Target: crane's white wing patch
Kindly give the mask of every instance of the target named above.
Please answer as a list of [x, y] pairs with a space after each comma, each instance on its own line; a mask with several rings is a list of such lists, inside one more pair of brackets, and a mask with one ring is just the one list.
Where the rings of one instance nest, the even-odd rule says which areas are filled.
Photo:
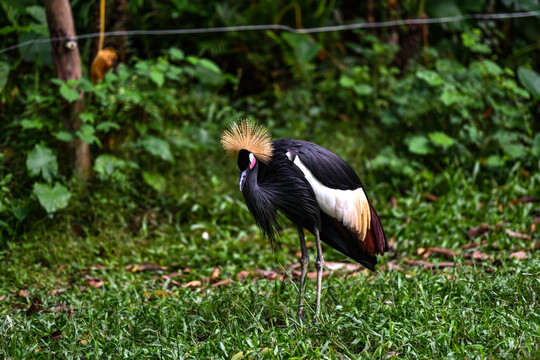
[[[350, 230], [357, 233], [362, 241], [364, 240], [367, 232], [370, 228], [371, 220], [371, 213], [368, 200], [362, 187], [354, 190], [342, 190], [330, 188], [321, 183], [305, 165], [297, 154], [294, 158], [293, 163], [300, 168], [306, 178], [312, 187], [316, 197], [319, 206], [323, 212], [341, 222]], [[290, 161], [292, 156], [288, 151], [286, 154]]]

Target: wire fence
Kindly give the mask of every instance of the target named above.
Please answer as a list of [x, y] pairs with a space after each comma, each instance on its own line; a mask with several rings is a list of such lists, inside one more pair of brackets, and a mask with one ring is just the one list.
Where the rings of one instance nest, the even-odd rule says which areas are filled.
[[[421, 25], [438, 24], [459, 22], [469, 20], [499, 20], [523, 18], [534, 17], [540, 16], [540, 10], [534, 11], [509, 13], [489, 14], [474, 14], [435, 18], [422, 18], [398, 20], [381, 22], [361, 23], [301, 29], [294, 28], [284, 25], [275, 24], [263, 25], [253, 25], [222, 27], [186, 29], [156, 30], [132, 30], [106, 32], [102, 34], [106, 37], [115, 36], [159, 35], [179, 35], [232, 32], [245, 31], [257, 31], [272, 30], [303, 34], [353, 30], [358, 29], [366, 29], [392, 27], [406, 25]], [[100, 33], [92, 33], [75, 36], [77, 37], [62, 37], [42, 39], [36, 39], [17, 44], [0, 50], [0, 54], [35, 44], [63, 41], [88, 39], [98, 37], [101, 35]]]

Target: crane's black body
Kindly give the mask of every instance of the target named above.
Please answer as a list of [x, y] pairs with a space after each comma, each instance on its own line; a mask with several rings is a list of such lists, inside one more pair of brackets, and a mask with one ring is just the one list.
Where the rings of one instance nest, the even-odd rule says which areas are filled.
[[[340, 190], [354, 190], [363, 186], [357, 175], [347, 163], [334, 153], [316, 144], [305, 141], [293, 139], [279, 139], [272, 142], [274, 150], [272, 158], [268, 164], [258, 162], [251, 171], [246, 180], [242, 190], [246, 204], [266, 236], [273, 241], [278, 227], [278, 210], [296, 225], [305, 228], [314, 234], [314, 228], [319, 228], [321, 240], [330, 246], [360, 263], [370, 270], [374, 270], [377, 260], [375, 254], [384, 253], [387, 249], [386, 241], [383, 230], [375, 211], [371, 206], [371, 211], [376, 214], [372, 218], [372, 229], [375, 233], [374, 252], [365, 251], [359, 244], [353, 233], [320, 209], [311, 186], [300, 169], [285, 155], [288, 151], [295, 156], [300, 156], [303, 162], [312, 172], [317, 179], [327, 187]], [[242, 171], [248, 165], [247, 153], [239, 153], [239, 167]], [[364, 241], [371, 241], [370, 237]]]
[[317, 284], [316, 317], [320, 306], [323, 259], [321, 240], [330, 246], [360, 263], [370, 270], [374, 270], [377, 262], [376, 255], [387, 251], [388, 247], [382, 226], [377, 214], [366, 196], [359, 178], [349, 165], [334, 153], [316, 144], [301, 140], [289, 139], [270, 140], [270, 136], [264, 128], [247, 121], [240, 121], [229, 128], [222, 136], [221, 142], [226, 150], [238, 155], [238, 166], [241, 172], [239, 185], [243, 193], [246, 204], [264, 234], [273, 242], [276, 236], [280, 214], [284, 215], [297, 226], [302, 254], [301, 260], [300, 295], [298, 314], [303, 318], [303, 287], [309, 259], [304, 236], [304, 228], [315, 234], [317, 249], [317, 257], [315, 263], [317, 271]]

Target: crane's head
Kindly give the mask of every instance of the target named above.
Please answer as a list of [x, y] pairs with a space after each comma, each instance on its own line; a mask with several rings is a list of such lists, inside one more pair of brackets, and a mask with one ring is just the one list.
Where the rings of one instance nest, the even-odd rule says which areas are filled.
[[248, 174], [256, 166], [258, 161], [265, 163], [269, 162], [272, 156], [273, 148], [271, 141], [271, 135], [262, 125], [246, 120], [241, 120], [231, 124], [223, 133], [221, 137], [221, 142], [224, 149], [229, 153], [238, 157], [238, 165], [241, 172], [239, 185], [242, 190]]

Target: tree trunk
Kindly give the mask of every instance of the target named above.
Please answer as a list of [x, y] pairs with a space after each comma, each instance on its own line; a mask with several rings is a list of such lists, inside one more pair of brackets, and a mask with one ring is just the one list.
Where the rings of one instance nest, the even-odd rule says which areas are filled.
[[[51, 42], [53, 60], [57, 75], [61, 80], [66, 81], [70, 79], [78, 80], [81, 76], [81, 67], [79, 50], [75, 38], [76, 34], [71, 10], [69, 0], [45, 0], [44, 2], [50, 35], [51, 38], [68, 38], [65, 40]], [[90, 150], [89, 145], [78, 138], [68, 144], [70, 164], [70, 167], [75, 169], [77, 178], [84, 181], [89, 177], [91, 161]], [[81, 124], [79, 114], [84, 108], [84, 93], [80, 91], [79, 99], [71, 103], [68, 112], [64, 117], [63, 122], [64, 127], [68, 132], [73, 133], [80, 130]]]

